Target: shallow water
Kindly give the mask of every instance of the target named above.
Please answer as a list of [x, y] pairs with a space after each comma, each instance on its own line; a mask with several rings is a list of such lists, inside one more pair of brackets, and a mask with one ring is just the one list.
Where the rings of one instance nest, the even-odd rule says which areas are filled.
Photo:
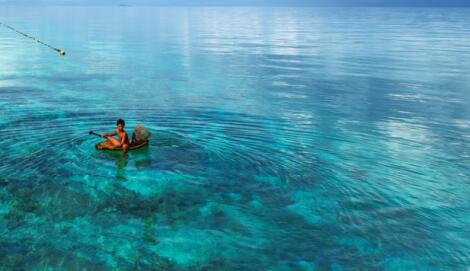
[[[0, 269], [55, 270], [344, 270], [467, 270], [470, 266], [470, 162], [470, 9], [429, 9], [355, 8], [345, 9], [281, 8], [11, 8], [1, 7], [0, 20], [67, 51], [65, 58], [4, 28], [0, 28]], [[150, 146], [130, 153], [125, 160], [119, 153], [96, 151], [93, 146], [101, 139], [86, 134], [90, 130], [110, 132], [117, 118], [126, 118], [128, 132], [139, 122], [154, 132]]]

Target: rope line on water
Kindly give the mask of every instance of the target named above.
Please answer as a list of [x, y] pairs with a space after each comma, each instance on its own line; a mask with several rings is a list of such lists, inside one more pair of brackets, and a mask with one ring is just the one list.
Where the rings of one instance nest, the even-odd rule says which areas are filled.
[[58, 48], [56, 48], [46, 43], [45, 43], [38, 39], [27, 34], [16, 29], [11, 26], [4, 23], [0, 22], [0, 26], [3, 26], [27, 38], [32, 39], [32, 40], [58, 52], [61, 56], [65, 56], [65, 51], [62, 50]]

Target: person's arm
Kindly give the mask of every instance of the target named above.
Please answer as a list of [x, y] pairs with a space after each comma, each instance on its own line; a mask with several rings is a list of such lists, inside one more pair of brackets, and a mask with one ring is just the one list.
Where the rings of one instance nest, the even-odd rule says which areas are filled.
[[103, 137], [107, 137], [117, 135], [117, 132], [115, 131], [111, 132], [113, 133], [109, 133], [99, 134]]
[[126, 141], [128, 141], [127, 138], [128, 137], [127, 133], [125, 133], [120, 142], [121, 147]]

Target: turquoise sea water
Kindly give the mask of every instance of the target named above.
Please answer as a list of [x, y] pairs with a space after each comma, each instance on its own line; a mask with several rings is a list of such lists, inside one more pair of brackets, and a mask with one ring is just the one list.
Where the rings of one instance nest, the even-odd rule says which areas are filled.
[[[470, 263], [470, 9], [372, 8], [329, 9], [305, 8], [157, 8], [117, 7], [77, 8], [28, 8], [0, 7], [0, 20], [67, 51], [64, 57], [0, 26], [0, 270], [469, 270]], [[130, 153], [125, 160], [119, 153], [96, 151], [93, 145], [101, 140], [86, 133], [90, 130], [108, 132], [113, 130], [117, 117], [126, 119], [128, 132], [139, 122], [154, 132], [150, 146]]]

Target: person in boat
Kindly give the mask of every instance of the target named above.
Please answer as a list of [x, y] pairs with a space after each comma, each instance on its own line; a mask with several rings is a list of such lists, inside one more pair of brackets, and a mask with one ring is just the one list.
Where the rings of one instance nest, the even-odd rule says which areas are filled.
[[[116, 148], [122, 147], [124, 153], [126, 153], [129, 147], [130, 141], [127, 133], [124, 129], [125, 125], [125, 121], [122, 119], [118, 119], [116, 123], [117, 128], [114, 132], [110, 133], [104, 133], [99, 135], [102, 137], [107, 138], [108, 141], [112, 143], [113, 147]], [[118, 136], [119, 140], [115, 138], [114, 137], [114, 136]]]

